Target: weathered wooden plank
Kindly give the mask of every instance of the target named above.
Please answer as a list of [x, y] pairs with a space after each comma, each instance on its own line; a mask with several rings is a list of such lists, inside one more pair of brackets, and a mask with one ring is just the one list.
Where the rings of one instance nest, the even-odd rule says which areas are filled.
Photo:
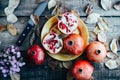
[[[28, 21], [29, 17], [20, 17], [18, 21], [18, 23], [17, 21], [14, 25], [17, 27], [18, 33], [19, 34], [15, 36], [11, 36], [7, 31], [3, 32], [0, 32], [0, 40], [2, 43], [0, 46], [0, 48], [2, 48], [12, 44], [16, 44], [15, 43], [21, 33], [25, 27], [26, 23], [27, 25], [27, 19]], [[110, 39], [117, 38], [119, 35], [120, 37], [120, 31], [119, 26], [120, 28], [119, 20], [120, 22], [120, 17], [106, 17], [104, 18], [108, 21], [109, 27], [109, 31], [107, 33], [107, 38], [108, 42], [112, 40]], [[28, 43], [28, 39], [26, 39], [23, 45], [23, 46], [20, 47], [21, 50], [26, 50], [28, 48], [29, 44]], [[94, 29], [96, 24], [91, 24], [93, 25], [87, 24], [86, 24], [88, 28], [89, 31], [93, 31], [93, 29]], [[43, 26], [46, 20], [43, 16], [41, 19], [40, 17], [40, 23], [39, 23], [41, 27]], [[1, 17], [3, 18], [0, 18], [0, 23], [8, 24], [7, 23], [6, 18], [5, 17]], [[82, 20], [84, 21], [86, 18], [85, 17], [81, 17]]]
[[[64, 0], [66, 1], [62, 0], [61, 1], [65, 3], [70, 7], [74, 9], [77, 9], [80, 13], [81, 16], [86, 16], [85, 11], [84, 13], [86, 5], [89, 3], [93, 5], [93, 12], [95, 12], [101, 14], [101, 16], [120, 16], [120, 11], [118, 11], [112, 8], [112, 9], [108, 11], [104, 11], [101, 7], [99, 3], [100, 0]], [[18, 16], [30, 16], [30, 14], [34, 12], [35, 8], [38, 8], [36, 7], [40, 4], [36, 4], [36, 0], [30, 0], [32, 1], [28, 0], [21, 0], [21, 2], [18, 7], [15, 11], [14, 13]], [[8, 0], [0, 0], [0, 16], [5, 16], [4, 12], [4, 8], [7, 6], [8, 2]], [[47, 8], [46, 10], [42, 16], [50, 14], [50, 12]], [[116, 2], [120, 0], [112, 0], [113, 4], [114, 3]]]

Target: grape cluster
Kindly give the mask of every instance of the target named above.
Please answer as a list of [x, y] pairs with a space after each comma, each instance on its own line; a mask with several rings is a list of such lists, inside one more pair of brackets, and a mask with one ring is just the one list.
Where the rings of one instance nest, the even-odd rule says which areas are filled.
[[25, 62], [23, 62], [21, 55], [21, 54], [18, 47], [13, 45], [9, 45], [11, 46], [7, 47], [0, 51], [0, 69], [3, 74], [4, 77], [7, 77], [7, 75], [17, 73], [15, 72], [20, 72], [20, 66], [21, 68], [24, 64], [25, 66]]

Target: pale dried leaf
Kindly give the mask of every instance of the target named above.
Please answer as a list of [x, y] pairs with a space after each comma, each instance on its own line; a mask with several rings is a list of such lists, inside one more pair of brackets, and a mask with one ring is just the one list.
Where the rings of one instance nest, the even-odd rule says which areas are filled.
[[51, 14], [53, 15], [57, 15], [58, 7], [57, 5], [56, 5]]
[[110, 45], [110, 48], [112, 52], [117, 53], [118, 48], [117, 45], [117, 39], [113, 39]]
[[103, 18], [99, 18], [98, 23], [97, 24], [99, 28], [103, 31], [108, 31], [108, 24]]
[[11, 23], [15, 23], [18, 19], [14, 14], [11, 14], [7, 16], [7, 21]]
[[93, 6], [90, 4], [88, 4], [86, 9], [85, 12], [87, 14], [93, 13], [92, 12]]
[[120, 65], [120, 56], [115, 60], [118, 65]]
[[119, 55], [115, 53], [111, 52], [108, 52], [107, 55], [108, 58], [113, 59], [117, 59], [115, 58], [119, 57]]
[[56, 4], [56, 0], [50, 0], [48, 3], [48, 9], [49, 9], [53, 8]]
[[12, 8], [12, 10], [8, 7], [7, 6], [4, 10], [4, 11], [6, 15], [7, 16], [13, 13], [14, 10]]
[[96, 24], [94, 23], [98, 22], [99, 17], [100, 19], [100, 14], [96, 13], [92, 13], [90, 14], [89, 14], [85, 22], [89, 24]]
[[6, 30], [6, 27], [2, 24], [0, 22], [0, 32], [1, 32]]
[[20, 0], [9, 0], [8, 8], [9, 6], [10, 10], [15, 10], [13, 9], [17, 8], [18, 4], [19, 6]]
[[97, 34], [102, 31], [100, 29], [97, 25], [93, 31], [94, 32]]
[[113, 7], [117, 10], [120, 10], [120, 1], [119, 1], [115, 3]]
[[15, 74], [10, 74], [11, 80], [20, 80], [20, 74], [18, 73], [13, 73]]
[[69, 69], [71, 68], [72, 62], [73, 61], [65, 61], [67, 62], [63, 62], [63, 64], [64, 68]]
[[98, 40], [97, 39], [97, 34], [95, 32], [91, 31], [89, 33], [89, 38], [90, 42]]
[[63, 65], [60, 61], [59, 66], [61, 68], [63, 68]]
[[8, 32], [12, 35], [17, 35], [17, 31], [16, 27], [12, 24], [8, 24], [7, 27]]
[[100, 5], [101, 3], [102, 8], [105, 10], [110, 10], [112, 6], [112, 1], [110, 0], [101, 0]]
[[106, 34], [102, 31], [100, 32], [99, 32], [97, 36], [98, 40], [98, 41], [105, 42], [106, 42], [107, 38]]
[[80, 14], [78, 10], [71, 10], [71, 11], [75, 16], [80, 17]]
[[35, 15], [32, 14], [30, 17], [31, 19], [34, 23], [36, 26], [39, 22], [39, 16]]
[[115, 60], [109, 59], [111, 60], [108, 60], [105, 64], [105, 66], [109, 68], [110, 69], [114, 69], [118, 67], [119, 66]]

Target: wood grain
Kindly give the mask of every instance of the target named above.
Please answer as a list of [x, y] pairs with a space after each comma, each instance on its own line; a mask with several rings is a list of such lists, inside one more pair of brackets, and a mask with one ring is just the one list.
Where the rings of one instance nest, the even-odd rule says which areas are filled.
[[[60, 0], [68, 5], [67, 6], [71, 7], [69, 8], [77, 9], [80, 13], [80, 17], [84, 22], [87, 16], [84, 11], [87, 4], [89, 3], [93, 5], [93, 12], [98, 13], [107, 21], [109, 25], [109, 29], [107, 33], [106, 31], [107, 37], [107, 42], [109, 46], [109, 42], [114, 38], [116, 38], [120, 36], [120, 11], [118, 11], [113, 8], [112, 9], [108, 11], [104, 11], [101, 7], [99, 3], [100, 0]], [[18, 16], [18, 21], [15, 23], [14, 24], [16, 27], [19, 35], [13, 36], [8, 33], [8, 31], [2, 32], [0, 32], [0, 41], [2, 42], [0, 45], [0, 49], [4, 49], [2, 48], [9, 46], [7, 45], [15, 44], [15, 43], [20, 35], [24, 29], [29, 19], [30, 14], [34, 12], [35, 8], [40, 4], [36, 3], [36, 0], [21, 0], [21, 2], [18, 7], [15, 11], [14, 13]], [[48, 67], [48, 63], [45, 58], [45, 62], [41, 65], [37, 66], [29, 65], [28, 64], [22, 68], [20, 69], [22, 69], [20, 73], [21, 75], [21, 80], [57, 80], [66, 80], [66, 74], [68, 70], [66, 69], [56, 68], [58, 69], [52, 70]], [[95, 69], [93, 75], [94, 76], [94, 80], [120, 80], [120, 67], [117, 68], [113, 70], [110, 70], [105, 67], [104, 64], [101, 63], [101, 64], [92, 63]], [[8, 23], [6, 20], [6, 17], [4, 13], [4, 8], [8, 5], [8, 1], [10, 0], [0, 0], [0, 23], [2, 23], [5, 25], [9, 24]], [[48, 15], [52, 12], [46, 8], [46, 9], [40, 18], [39, 24], [42, 29], [44, 23], [48, 20], [43, 16]], [[21, 51], [23, 51], [22, 55], [23, 55], [27, 52], [25, 52], [29, 46], [29, 36], [28, 36], [21, 47], [20, 48]], [[96, 24], [91, 24], [93, 25], [87, 24], [86, 25], [89, 31], [93, 31], [94, 27], [95, 29]], [[5, 78], [2, 77], [1, 72], [0, 74], [0, 80], [10, 80], [10, 78], [9, 77]], [[38, 37], [38, 38], [35, 43], [41, 44], [40, 43], [40, 37]], [[120, 0], [112, 0], [113, 4]], [[49, 55], [46, 55], [46, 59], [48, 56]]]

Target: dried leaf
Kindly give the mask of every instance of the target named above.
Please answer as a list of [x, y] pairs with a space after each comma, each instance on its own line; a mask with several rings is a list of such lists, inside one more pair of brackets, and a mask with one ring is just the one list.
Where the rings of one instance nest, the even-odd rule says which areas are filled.
[[7, 21], [11, 23], [15, 23], [18, 19], [17, 18], [13, 13], [15, 9], [18, 5], [20, 2], [20, 0], [9, 0], [8, 8], [7, 6], [4, 10], [4, 11], [7, 17]]
[[93, 6], [90, 4], [88, 4], [86, 9], [85, 12], [87, 14], [93, 13], [92, 12]]
[[7, 21], [11, 23], [15, 23], [18, 19], [14, 14], [11, 14], [7, 16]]
[[106, 42], [107, 38], [106, 34], [102, 31], [100, 32], [99, 32], [97, 36], [98, 40], [102, 42]]
[[35, 32], [31, 32], [29, 39], [29, 41], [30, 45], [33, 45], [36, 38]]
[[12, 74], [10, 74], [11, 80], [20, 80], [20, 74], [16, 73]]
[[34, 23], [36, 26], [39, 22], [39, 16], [35, 15], [32, 14], [30, 17], [31, 19]]
[[17, 35], [17, 31], [16, 27], [12, 24], [8, 24], [7, 27], [8, 32], [12, 35]]
[[100, 5], [101, 3], [102, 8], [105, 10], [110, 10], [112, 6], [112, 1], [110, 0], [101, 0]]
[[57, 15], [58, 6], [56, 5], [51, 14], [53, 15]]
[[56, 0], [50, 0], [48, 3], [48, 9], [49, 9], [53, 8], [56, 4]]
[[72, 62], [73, 61], [66, 61], [68, 62], [63, 62], [63, 64], [64, 68], [69, 69], [71, 68]]
[[99, 18], [98, 23], [97, 24], [99, 28], [103, 31], [108, 31], [108, 25], [107, 20], [106, 22], [103, 18]]
[[94, 31], [96, 35], [97, 34], [102, 31], [100, 29], [97, 25], [93, 31], [93, 33]]
[[108, 60], [105, 64], [105, 66], [109, 68], [110, 69], [114, 69], [118, 67], [119, 66], [115, 60], [109, 59], [111, 60]]
[[120, 56], [115, 60], [118, 65], [120, 65]]
[[9, 0], [8, 8], [9, 6], [10, 10], [15, 10], [13, 9], [17, 8], [18, 4], [19, 6], [20, 0]]
[[61, 61], [59, 64], [60, 69], [61, 68], [63, 68], [63, 65]]
[[96, 13], [92, 13], [90, 14], [89, 14], [85, 22], [89, 24], [96, 24], [94, 23], [98, 22], [98, 20], [100, 17], [100, 15]]
[[120, 10], [120, 1], [119, 1], [115, 3], [113, 7], [117, 10]]
[[4, 10], [4, 11], [6, 15], [7, 16], [13, 13], [14, 10], [12, 9], [11, 11], [9, 7], [6, 7]]
[[0, 32], [1, 32], [6, 30], [6, 27], [2, 24], [0, 22]]
[[90, 42], [95, 41], [97, 40], [97, 36], [95, 32], [91, 31], [89, 33], [89, 38]]
[[80, 17], [80, 14], [78, 10], [71, 10], [71, 11], [75, 16]]
[[110, 45], [110, 48], [112, 52], [117, 53], [118, 48], [117, 45], [117, 39], [113, 39]]
[[61, 3], [61, 1], [58, 5], [57, 14], [62, 14], [66, 12], [70, 12], [71, 10], [69, 6], [68, 7], [65, 3]]
[[48, 62], [48, 66], [53, 70], [55, 70], [56, 66], [57, 68], [58, 62], [59, 61], [55, 61], [51, 60], [52, 61]]
[[115, 53], [111, 52], [108, 52], [107, 55], [108, 58], [113, 59], [117, 59], [115, 58], [119, 57], [119, 55]]

